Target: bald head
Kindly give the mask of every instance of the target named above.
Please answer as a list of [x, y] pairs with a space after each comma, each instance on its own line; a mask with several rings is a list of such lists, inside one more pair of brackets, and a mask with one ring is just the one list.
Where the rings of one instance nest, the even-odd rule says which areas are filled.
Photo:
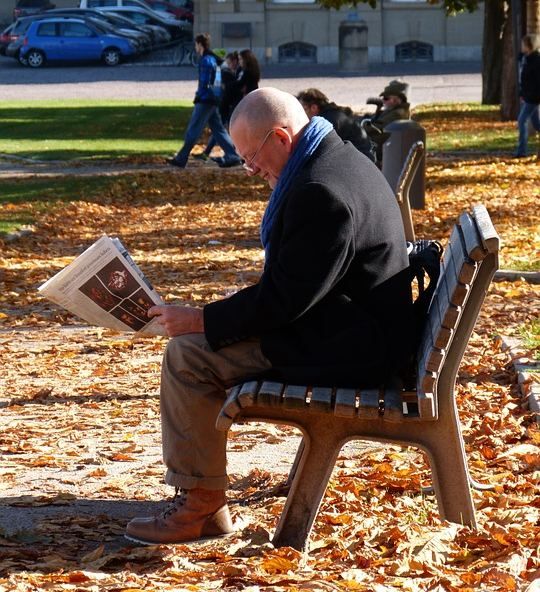
[[245, 96], [233, 112], [230, 124], [230, 133], [238, 153], [244, 160], [249, 174], [257, 175], [267, 181], [271, 188], [275, 187], [282, 171], [309, 121], [304, 109], [294, 96], [274, 88], [262, 88], [254, 91]]
[[230, 123], [230, 128], [233, 135], [242, 129], [249, 130], [250, 134], [261, 137], [270, 129], [274, 127], [288, 128], [294, 138], [298, 135], [309, 121], [299, 101], [293, 95], [271, 87], [266, 87], [255, 90], [244, 97], [233, 112]]

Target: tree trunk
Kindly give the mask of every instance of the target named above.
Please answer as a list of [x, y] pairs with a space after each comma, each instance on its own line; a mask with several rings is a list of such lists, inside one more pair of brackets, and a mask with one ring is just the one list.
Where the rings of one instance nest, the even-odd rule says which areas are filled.
[[503, 33], [506, 15], [505, 10], [505, 2], [502, 0], [493, 0], [485, 3], [484, 8], [484, 23], [482, 57], [482, 104], [500, 104], [501, 100], [503, 57]]
[[503, 82], [501, 96], [501, 118], [503, 121], [512, 120], [516, 120], [519, 110], [519, 104], [517, 82], [517, 73], [518, 59], [514, 37], [512, 13], [512, 7], [508, 2], [503, 34], [503, 54], [502, 77]]

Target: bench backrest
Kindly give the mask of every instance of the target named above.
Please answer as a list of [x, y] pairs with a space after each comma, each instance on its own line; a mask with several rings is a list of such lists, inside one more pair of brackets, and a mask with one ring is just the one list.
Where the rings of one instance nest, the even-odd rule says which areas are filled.
[[417, 395], [420, 418], [425, 419], [438, 418], [438, 395], [453, 396], [453, 387], [458, 368], [489, 285], [498, 265], [499, 239], [485, 206], [479, 205], [474, 207], [472, 213], [461, 214], [444, 251], [441, 266], [441, 274], [430, 306], [423, 336], [418, 350], [417, 363]]
[[417, 171], [425, 151], [424, 144], [421, 140], [413, 143], [406, 158], [396, 184], [396, 189], [395, 194], [400, 210], [404, 228], [406, 241], [415, 242], [415, 236], [409, 196], [410, 190]]

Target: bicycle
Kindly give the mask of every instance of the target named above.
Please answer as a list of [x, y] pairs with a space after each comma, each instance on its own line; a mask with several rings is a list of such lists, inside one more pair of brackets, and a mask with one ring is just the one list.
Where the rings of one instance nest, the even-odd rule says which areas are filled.
[[199, 56], [195, 50], [191, 41], [187, 43], [181, 43], [177, 45], [174, 51], [173, 58], [173, 64], [175, 65], [182, 66], [186, 65], [196, 67], [199, 61]]

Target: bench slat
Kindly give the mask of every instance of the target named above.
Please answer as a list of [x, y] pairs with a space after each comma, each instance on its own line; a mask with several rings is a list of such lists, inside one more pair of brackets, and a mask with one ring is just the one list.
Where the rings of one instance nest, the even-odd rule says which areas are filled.
[[449, 302], [446, 308], [441, 316], [442, 320], [441, 321], [442, 325], [448, 328], [452, 329], [456, 327], [462, 310], [462, 306], [456, 306]]
[[477, 227], [473, 218], [469, 213], [462, 213], [459, 218], [459, 226], [463, 234], [466, 251], [470, 258], [475, 261], [482, 261], [485, 257], [485, 250], [483, 246], [481, 238], [478, 232]]
[[363, 389], [359, 391], [359, 409], [358, 413], [363, 417], [370, 418], [379, 418], [379, 389]]
[[231, 389], [219, 414], [216, 423], [216, 429], [225, 431], [229, 430], [236, 416], [241, 410], [237, 398], [242, 385], [236, 385]]
[[435, 386], [437, 378], [437, 374], [433, 372], [425, 372], [421, 378], [419, 393], [423, 393], [424, 395], [428, 393], [433, 393]]
[[480, 234], [484, 248], [490, 253], [496, 253], [499, 249], [499, 237], [487, 210], [484, 205], [479, 204], [473, 207], [473, 215], [475, 219], [477, 228]]
[[457, 279], [457, 277], [453, 271], [448, 271], [448, 274], [445, 269], [444, 272], [440, 279], [441, 289], [446, 290], [446, 294], [450, 303], [457, 307], [458, 306], [463, 306], [467, 298], [470, 289], [468, 285], [460, 284]]
[[424, 331], [424, 336], [421, 344], [419, 348], [419, 353], [417, 361], [418, 376], [422, 376], [426, 371], [431, 372], [438, 372], [442, 359], [439, 349], [445, 349], [437, 346], [433, 340], [438, 338], [440, 333], [434, 327], [439, 327], [438, 306], [433, 306], [426, 320], [426, 327]]
[[239, 390], [235, 393], [231, 393], [226, 400], [223, 406], [222, 410], [226, 415], [232, 419], [242, 410], [238, 402], [237, 395]]
[[440, 321], [442, 326], [448, 329], [453, 329], [456, 327], [462, 308], [454, 305], [448, 300], [446, 291], [441, 289], [435, 293], [431, 306], [438, 308]]
[[278, 406], [281, 404], [283, 387], [283, 383], [264, 381], [261, 386], [257, 395], [257, 403], [261, 403], [270, 406]]
[[319, 411], [326, 412], [331, 410], [333, 389], [325, 387], [313, 387], [311, 394], [310, 408]]
[[476, 274], [478, 266], [476, 262], [469, 258], [467, 254], [463, 236], [460, 228], [456, 226], [453, 230], [452, 234], [445, 252], [444, 262], [448, 264], [452, 263], [454, 267], [459, 283], [467, 284], [471, 282]]
[[428, 420], [437, 419], [437, 410], [435, 400], [432, 392], [433, 387], [432, 390], [424, 392], [420, 391], [417, 393], [418, 403], [418, 413], [421, 419]]
[[245, 408], [251, 406], [255, 404], [257, 392], [259, 387], [259, 381], [251, 381], [241, 385], [241, 389], [237, 396], [238, 402], [241, 408]]
[[334, 409], [334, 415], [342, 417], [351, 417], [355, 415], [356, 411], [356, 391], [353, 389], [338, 388], [336, 391], [336, 397]]
[[398, 421], [403, 420], [403, 401], [401, 395], [401, 391], [394, 387], [390, 387], [385, 390], [384, 395], [384, 416], [386, 419]]
[[283, 399], [283, 405], [287, 408], [305, 408], [306, 404], [306, 398], [308, 390], [308, 386], [288, 385], [284, 388]]
[[430, 309], [430, 313], [426, 322], [427, 322], [430, 328], [434, 347], [441, 349], [445, 349], [449, 344], [453, 334], [453, 330], [442, 326], [441, 316], [439, 307], [440, 299], [434, 302]]

